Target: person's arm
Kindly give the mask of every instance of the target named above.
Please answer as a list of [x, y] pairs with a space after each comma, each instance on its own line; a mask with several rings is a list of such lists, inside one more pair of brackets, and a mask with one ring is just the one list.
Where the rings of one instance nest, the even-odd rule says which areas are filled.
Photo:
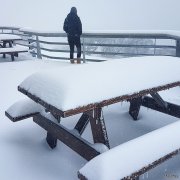
[[64, 22], [63, 30], [67, 33], [68, 33], [68, 22], [67, 17]]
[[82, 35], [82, 24], [80, 18], [79, 19], [79, 27], [78, 25], [79, 29], [79, 35]]

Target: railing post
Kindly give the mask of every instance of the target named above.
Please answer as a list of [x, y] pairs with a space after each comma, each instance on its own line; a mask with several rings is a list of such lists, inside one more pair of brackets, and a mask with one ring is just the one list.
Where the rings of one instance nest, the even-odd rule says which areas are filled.
[[83, 63], [85, 63], [86, 62], [85, 57], [85, 42], [84, 37], [82, 38], [83, 42]]
[[37, 34], [36, 36], [36, 40], [37, 54], [37, 58], [42, 59], [41, 52], [40, 43], [39, 42], [39, 38]]
[[176, 40], [176, 57], [180, 57], [180, 40]]

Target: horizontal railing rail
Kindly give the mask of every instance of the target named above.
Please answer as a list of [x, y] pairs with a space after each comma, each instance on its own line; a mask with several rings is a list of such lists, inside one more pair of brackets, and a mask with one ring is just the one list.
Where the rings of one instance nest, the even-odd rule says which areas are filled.
[[[83, 61], [99, 61], [105, 59], [110, 56], [112, 58], [118, 57], [137, 56], [159, 56], [159, 55], [180, 57], [180, 32], [176, 31], [120, 31], [118, 32], [84, 32], [81, 37], [82, 49], [83, 57]], [[65, 33], [61, 32], [45, 32], [35, 31], [30, 29], [11, 27], [0, 27], [1, 33], [11, 33], [16, 34], [21, 36], [23, 40], [15, 44], [29, 47], [30, 51], [33, 56], [37, 56], [38, 59], [43, 57], [55, 59], [69, 59], [69, 48]]]

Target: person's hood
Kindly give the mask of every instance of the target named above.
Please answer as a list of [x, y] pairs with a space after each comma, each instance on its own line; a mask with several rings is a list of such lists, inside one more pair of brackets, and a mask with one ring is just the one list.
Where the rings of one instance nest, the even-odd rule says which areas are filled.
[[77, 10], [76, 7], [72, 7], [70, 11], [70, 13], [75, 14], [77, 14]]

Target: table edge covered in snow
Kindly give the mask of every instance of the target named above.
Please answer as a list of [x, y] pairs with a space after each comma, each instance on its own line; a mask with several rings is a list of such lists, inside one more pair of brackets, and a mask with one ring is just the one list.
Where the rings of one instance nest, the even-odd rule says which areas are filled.
[[38, 103], [45, 107], [49, 111], [61, 116], [62, 117], [66, 117], [81, 113], [91, 110], [95, 108], [100, 108], [123, 101], [129, 101], [136, 98], [144, 96], [151, 93], [155, 93], [159, 91], [165, 90], [178, 86], [180, 86], [180, 81], [176, 81], [178, 82], [175, 82], [160, 86], [148, 89], [143, 90], [135, 93], [112, 98], [113, 99], [108, 99], [101, 102], [97, 102], [90, 104], [86, 106], [79, 107], [65, 111], [63, 111], [50, 104], [49, 104], [38, 97], [37, 97], [26, 90], [18, 86], [18, 90], [22, 93], [26, 95], [33, 100]]

